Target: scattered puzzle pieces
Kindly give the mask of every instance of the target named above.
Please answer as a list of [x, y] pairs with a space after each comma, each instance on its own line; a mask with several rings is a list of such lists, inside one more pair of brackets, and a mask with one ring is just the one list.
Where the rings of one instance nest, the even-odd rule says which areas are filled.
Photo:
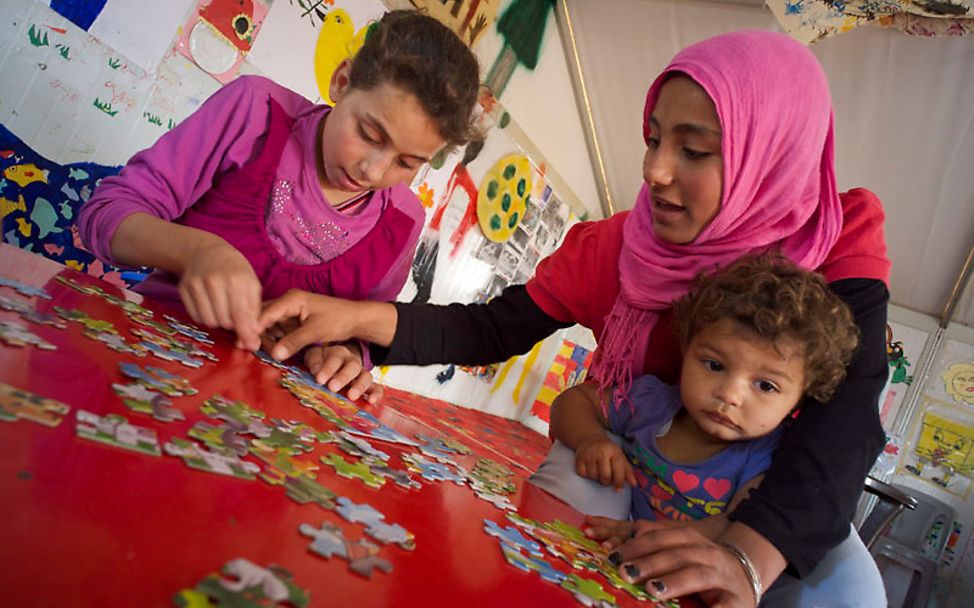
[[260, 467], [254, 463], [242, 460], [231, 451], [217, 448], [205, 449], [194, 443], [184, 439], [176, 437], [164, 445], [163, 449], [167, 454], [182, 458], [187, 466], [198, 470], [230, 476], [246, 480], [255, 480], [255, 474], [260, 471]]
[[378, 569], [388, 573], [392, 571], [393, 565], [387, 560], [377, 557], [379, 546], [363, 539], [352, 541], [346, 539], [341, 528], [325, 521], [319, 528], [303, 522], [299, 527], [300, 534], [316, 539], [309, 545], [309, 550], [325, 558], [330, 559], [336, 555], [345, 559], [349, 562], [349, 569], [367, 578], [371, 578], [373, 570]]
[[362, 523], [366, 525], [365, 533], [385, 544], [394, 543], [407, 550], [415, 549], [414, 535], [410, 532], [397, 524], [388, 524], [384, 522], [384, 515], [369, 504], [356, 504], [346, 497], [339, 497], [337, 501], [339, 506], [335, 508], [337, 513], [347, 520], [353, 523]]
[[497, 537], [500, 541], [518, 549], [522, 549], [534, 557], [541, 557], [544, 555], [539, 544], [524, 537], [517, 528], [510, 526], [502, 528], [495, 522], [486, 518], [484, 521], [484, 530], [487, 534]]
[[55, 427], [63, 420], [63, 416], [71, 410], [69, 405], [53, 399], [45, 398], [28, 391], [22, 390], [0, 382], [0, 420], [12, 422], [18, 419], [24, 419], [50, 427]]
[[36, 310], [29, 302], [10, 297], [0, 294], [0, 308], [19, 314], [22, 319], [33, 323], [53, 326], [59, 329], [66, 329], [67, 325], [61, 321], [54, 315]]

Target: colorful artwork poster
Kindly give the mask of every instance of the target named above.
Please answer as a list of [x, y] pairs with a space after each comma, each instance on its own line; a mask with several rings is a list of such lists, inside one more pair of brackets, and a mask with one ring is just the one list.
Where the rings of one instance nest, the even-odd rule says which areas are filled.
[[387, 11], [385, 5], [379, 0], [275, 0], [262, 24], [260, 37], [255, 41], [247, 60], [268, 77], [313, 101], [320, 100], [331, 104], [328, 90], [332, 74], [341, 62], [353, 56], [363, 43], [369, 23], [378, 19]]
[[62, 165], [50, 161], [35, 152], [6, 128], [0, 124], [0, 218], [3, 242], [40, 254], [80, 271], [104, 279], [121, 286], [131, 286], [144, 276], [137, 272], [123, 274], [119, 269], [104, 264], [93, 256], [80, 241], [75, 223], [78, 211], [102, 178], [119, 173], [121, 167], [82, 162]]
[[974, 413], [956, 407], [946, 402], [926, 397], [919, 414], [915, 417], [909, 445], [904, 452], [899, 474], [912, 476], [941, 490], [964, 499], [969, 495], [974, 467]]
[[923, 350], [930, 333], [894, 322], [888, 322], [886, 334], [886, 349], [889, 366], [889, 374], [884, 392], [880, 399], [880, 417], [885, 427], [890, 428], [909, 389], [913, 382], [913, 369]]
[[531, 413], [538, 418], [546, 422], [550, 422], [550, 409], [555, 397], [563, 391], [584, 381], [592, 361], [593, 351], [586, 348], [570, 340], [564, 340], [561, 345], [548, 372], [531, 408]]
[[172, 40], [194, 0], [168, 0], [164, 2], [147, 2], [143, 0], [51, 0], [47, 4], [56, 12], [62, 15], [124, 56], [147, 71], [153, 71], [172, 44]]
[[225, 84], [237, 76], [241, 64], [252, 48], [268, 10], [267, 6], [259, 0], [200, 0], [181, 29], [176, 47], [178, 51], [221, 83]]

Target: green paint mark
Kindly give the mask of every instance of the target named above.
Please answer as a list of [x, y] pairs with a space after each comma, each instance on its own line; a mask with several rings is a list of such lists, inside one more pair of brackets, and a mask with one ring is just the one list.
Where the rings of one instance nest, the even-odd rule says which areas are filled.
[[121, 60], [113, 58], [109, 58], [107, 64], [108, 62], [109, 68], [110, 67], [115, 70], [119, 69], [123, 64]]
[[162, 119], [158, 116], [151, 114], [147, 112], [144, 112], [142, 117], [146, 118], [147, 122], [154, 125], [158, 126], [162, 126]]
[[491, 216], [489, 222], [490, 228], [495, 231], [500, 230], [502, 224], [499, 216], [495, 214]]
[[28, 32], [28, 36], [31, 44], [38, 47], [45, 46], [50, 46], [47, 32], [40, 31], [32, 24]]
[[510, 217], [508, 223], [508, 227], [513, 230], [517, 225], [519, 221], [519, 214], [515, 211]]
[[523, 197], [525, 193], [526, 189], [526, 180], [522, 177], [517, 184], [516, 189], [518, 196]]
[[491, 180], [488, 184], [487, 191], [487, 195], [489, 199], [493, 199], [496, 197], [499, 186], [495, 180]]
[[502, 210], [506, 213], [510, 210], [512, 200], [509, 193], [505, 193], [501, 200], [501, 206]]
[[501, 116], [498, 122], [499, 129], [505, 129], [509, 124], [511, 120], [510, 114], [508, 112], [504, 111]]
[[97, 98], [93, 101], [93, 106], [110, 116], [114, 117], [119, 111], [113, 109], [110, 102], [102, 102]]
[[516, 173], [516, 167], [512, 164], [510, 164], [505, 167], [503, 171], [503, 175], [504, 179], [509, 180], [513, 178]]
[[58, 49], [58, 50], [61, 57], [67, 60], [70, 60], [69, 51], [70, 53], [70, 47], [62, 44], [58, 44], [54, 47]]

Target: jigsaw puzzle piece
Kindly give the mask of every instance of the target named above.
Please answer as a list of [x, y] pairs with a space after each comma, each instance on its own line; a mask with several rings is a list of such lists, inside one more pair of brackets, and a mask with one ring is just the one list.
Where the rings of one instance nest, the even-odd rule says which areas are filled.
[[56, 346], [50, 343], [33, 333], [24, 326], [19, 323], [12, 321], [0, 321], [0, 340], [11, 346], [34, 346], [39, 349], [52, 351], [57, 349]]
[[0, 277], [0, 286], [10, 287], [22, 295], [30, 297], [36, 297], [49, 300], [51, 299], [51, 295], [43, 288], [26, 284], [16, 280], [4, 277]]
[[542, 557], [543, 553], [539, 544], [524, 537], [517, 528], [510, 526], [502, 528], [495, 522], [486, 518], [484, 521], [484, 531], [488, 534], [497, 538], [502, 542], [514, 547], [522, 549], [530, 555], [537, 557]]
[[244, 461], [231, 451], [217, 448], [205, 449], [190, 441], [176, 437], [162, 447], [167, 454], [182, 458], [187, 466], [203, 471], [235, 477], [246, 480], [254, 480], [256, 473], [260, 472], [260, 467], [252, 462]]
[[177, 606], [188, 608], [197, 607], [230, 608], [254, 608], [272, 606], [278, 607], [305, 608], [310, 604], [310, 593], [296, 585], [290, 572], [282, 567], [274, 564], [264, 568], [242, 558], [238, 558], [226, 563], [222, 568], [223, 576], [213, 573], [201, 580], [194, 589], [181, 591], [172, 599]]
[[62, 421], [64, 416], [70, 411], [70, 406], [57, 400], [47, 398], [0, 382], [0, 420], [12, 422], [18, 419], [24, 419], [50, 427], [55, 427]]
[[150, 390], [141, 384], [121, 384], [113, 383], [112, 388], [122, 399], [123, 403], [133, 411], [150, 415], [157, 420], [164, 422], [180, 421], [185, 419], [185, 415], [179, 410], [171, 406], [172, 402], [161, 395]]
[[368, 486], [377, 489], [381, 488], [385, 483], [385, 478], [374, 474], [371, 470], [368, 465], [362, 462], [352, 463], [347, 461], [339, 455], [331, 453], [325, 456], [319, 457], [322, 463], [332, 466], [339, 476], [349, 479], [355, 478], [360, 480]]
[[100, 416], [85, 410], [78, 410], [76, 420], [76, 431], [77, 435], [86, 439], [125, 449], [155, 456], [161, 455], [157, 434], [153, 429], [131, 425], [123, 416], [115, 414]]

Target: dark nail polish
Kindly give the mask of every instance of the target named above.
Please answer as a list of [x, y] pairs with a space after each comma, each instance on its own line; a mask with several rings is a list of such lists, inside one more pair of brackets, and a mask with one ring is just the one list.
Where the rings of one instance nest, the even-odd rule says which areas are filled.
[[666, 586], [664, 582], [660, 580], [654, 580], [656, 579], [650, 581], [651, 586], [653, 587], [656, 592], [661, 594], [666, 592]]
[[626, 574], [630, 579], [634, 580], [639, 577], [639, 569], [636, 565], [632, 564], [625, 564], [624, 569]]
[[622, 563], [622, 559], [620, 554], [618, 551], [614, 551], [607, 556], [608, 561], [614, 566], [617, 567]]

